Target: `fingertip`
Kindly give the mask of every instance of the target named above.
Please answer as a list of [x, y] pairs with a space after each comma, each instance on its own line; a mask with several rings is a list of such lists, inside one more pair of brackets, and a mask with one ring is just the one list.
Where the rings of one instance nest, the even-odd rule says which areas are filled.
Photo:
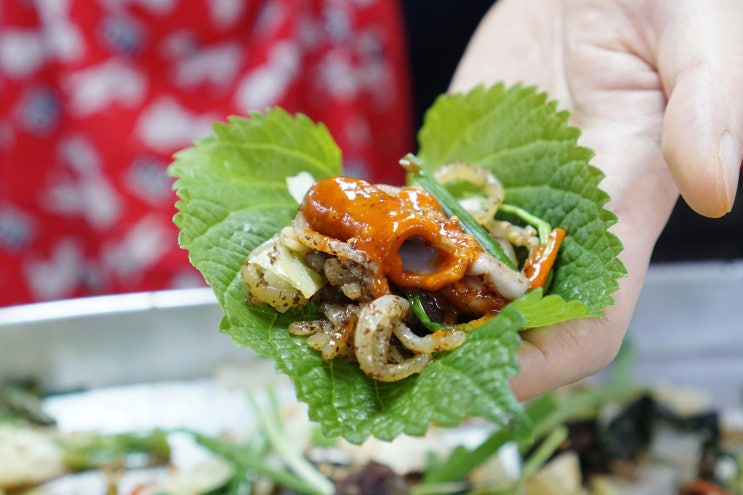
[[741, 167], [743, 164], [743, 149], [739, 141], [731, 131], [726, 129], [723, 133], [720, 140], [719, 157], [723, 170], [723, 175], [728, 196], [728, 213], [732, 208], [738, 187], [737, 188], [740, 177]]
[[671, 95], [666, 110], [662, 140], [663, 155], [683, 198], [694, 211], [705, 216], [715, 218], [725, 215], [732, 209], [738, 182], [741, 164], [743, 157], [740, 141], [727, 124], [731, 119], [726, 114], [726, 107], [715, 99], [708, 87], [706, 92], [699, 81], [688, 82], [679, 81]]
[[743, 10], [736, 8], [738, 0], [718, 0], [715, 8], [702, 7], [699, 2], [659, 2], [655, 20], [659, 34], [657, 41], [657, 65], [668, 100], [663, 127], [662, 146], [665, 159], [683, 198], [694, 211], [709, 217], [721, 217], [732, 209], [739, 178], [742, 158], [741, 147], [743, 140], [743, 52], [739, 49], [743, 40], [739, 27], [743, 17]]

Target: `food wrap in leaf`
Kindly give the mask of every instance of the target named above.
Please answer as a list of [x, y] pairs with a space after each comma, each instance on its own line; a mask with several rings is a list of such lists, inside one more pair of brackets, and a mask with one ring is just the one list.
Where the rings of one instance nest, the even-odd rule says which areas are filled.
[[358, 444], [371, 435], [388, 441], [400, 434], [423, 435], [430, 425], [455, 426], [468, 416], [482, 417], [498, 425], [519, 424], [527, 427], [521, 407], [509, 389], [508, 379], [518, 372], [519, 330], [580, 317], [600, 317], [625, 271], [617, 257], [622, 245], [608, 230], [617, 218], [604, 208], [609, 196], [597, 186], [604, 175], [589, 163], [593, 152], [578, 145], [579, 130], [566, 124], [570, 116], [533, 87], [479, 87], [466, 94], [441, 95], [428, 112], [419, 135], [419, 160], [430, 171], [457, 160], [493, 171], [505, 186], [506, 200], [568, 231], [546, 296], [540, 288], [509, 304], [495, 317], [468, 334], [465, 344], [455, 350], [438, 354], [421, 374], [388, 384], [369, 379], [355, 364], [339, 360], [326, 361], [300, 336], [291, 336], [287, 329], [292, 321], [318, 317], [312, 305], [280, 314], [266, 306], [247, 306], [240, 269], [251, 250], [292, 222], [298, 206], [287, 189], [286, 178], [306, 170], [316, 179], [342, 175], [341, 153], [325, 127], [301, 115], [293, 116], [278, 108], [215, 124], [213, 133], [178, 154], [168, 173], [177, 178], [178, 210], [175, 221], [181, 231], [179, 241], [214, 292], [225, 313], [220, 330], [261, 356], [275, 360], [277, 370], [290, 376], [299, 399], [308, 404], [310, 418], [320, 424], [327, 435], [340, 435]]

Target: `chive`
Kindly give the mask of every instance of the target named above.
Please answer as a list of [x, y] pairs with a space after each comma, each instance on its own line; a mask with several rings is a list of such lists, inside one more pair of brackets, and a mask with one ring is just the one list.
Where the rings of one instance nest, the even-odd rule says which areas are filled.
[[33, 425], [48, 426], [55, 426], [55, 420], [45, 412], [42, 406], [42, 396], [34, 388], [24, 385], [12, 383], [4, 386], [0, 390], [0, 420], [5, 419], [16, 419], [28, 422]]
[[411, 489], [411, 493], [414, 495], [448, 495], [454, 493], [465, 493], [469, 487], [468, 483], [461, 481], [454, 482], [450, 482], [434, 484], [432, 483], [414, 485]]
[[270, 444], [291, 471], [305, 483], [311, 492], [320, 495], [329, 495], [334, 493], [334, 487], [332, 482], [315, 468], [303, 455], [301, 451], [284, 430], [279, 411], [278, 401], [274, 391], [269, 388], [269, 402], [270, 406], [268, 411], [259, 406], [257, 399], [253, 395], [248, 396], [258, 416], [259, 423], [266, 434]]
[[412, 154], [408, 154], [400, 160], [400, 165], [419, 182], [421, 186], [438, 200], [445, 214], [449, 216], [458, 218], [464, 231], [473, 236], [485, 251], [514, 270], [517, 269], [498, 243], [492, 238], [485, 228], [481, 225], [467, 212], [450, 192], [440, 183], [421, 168], [417, 158]]
[[538, 445], [533, 453], [524, 463], [520, 477], [522, 481], [526, 481], [544, 466], [544, 465], [567, 439], [568, 435], [568, 431], [567, 427], [560, 425], [549, 433], [545, 439]]
[[80, 471], [100, 468], [118, 463], [128, 467], [128, 462], [145, 461], [147, 466], [166, 464], [170, 459], [171, 450], [166, 438], [167, 432], [161, 429], [155, 429], [147, 433], [88, 434], [65, 436], [58, 440], [58, 445], [62, 448], [65, 465], [75, 471]]
[[[478, 446], [472, 449], [460, 446], [453, 450], [444, 462], [424, 474], [423, 484], [434, 484], [458, 481], [465, 479], [475, 468], [481, 465], [494, 455], [507, 443], [518, 439], [512, 428], [505, 427], [496, 430]], [[524, 411], [531, 422], [542, 422], [544, 417], [550, 417], [558, 406], [550, 394], [546, 394], [531, 401]]]
[[497, 430], [478, 446], [474, 449], [470, 450], [462, 446], [456, 447], [442, 465], [438, 466], [435, 470], [425, 473], [421, 485], [436, 484], [459, 481], [464, 480], [476, 467], [481, 465], [497, 453], [503, 445], [512, 440], [512, 432], [506, 428], [502, 428]]
[[196, 442], [218, 456], [228, 461], [238, 470], [251, 470], [270, 479], [285, 488], [312, 495], [327, 495], [331, 492], [311, 484], [297, 475], [282, 467], [275, 467], [266, 462], [262, 455], [258, 455], [241, 445], [234, 442], [188, 430], [183, 430], [192, 436]]
[[[333, 482], [315, 468], [313, 464], [303, 456], [301, 449], [284, 429], [279, 410], [278, 400], [273, 389], [269, 387], [267, 391], [268, 407], [263, 407], [254, 395], [247, 396], [257, 416], [260, 429], [265, 438], [260, 438], [247, 444], [241, 444], [186, 429], [177, 430], [190, 434], [196, 442], [218, 456], [228, 461], [236, 469], [236, 474], [232, 481], [233, 485], [238, 485], [246, 478], [242, 474], [252, 472], [270, 479], [280, 486], [294, 492], [310, 495], [330, 495], [334, 493]], [[269, 450], [275, 454], [283, 465], [279, 466], [266, 461], [266, 454]]]
[[539, 239], [541, 244], [547, 244], [552, 228], [545, 220], [537, 217], [523, 209], [514, 205], [507, 204], [503, 204], [499, 207], [499, 211], [512, 214], [518, 217], [525, 222], [533, 226], [537, 229]]
[[410, 295], [408, 299], [411, 304], [412, 311], [420, 323], [431, 332], [435, 332], [439, 330], [446, 330], [447, 327], [433, 321], [430, 318], [424, 309], [418, 292], [415, 292]]

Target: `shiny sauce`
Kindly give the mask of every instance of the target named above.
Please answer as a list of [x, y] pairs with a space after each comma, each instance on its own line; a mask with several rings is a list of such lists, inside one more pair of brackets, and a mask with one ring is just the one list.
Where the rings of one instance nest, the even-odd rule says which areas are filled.
[[437, 290], [462, 278], [482, 250], [473, 237], [462, 231], [459, 221], [446, 216], [435, 198], [425, 191], [408, 187], [400, 189], [395, 196], [363, 180], [345, 177], [336, 177], [319, 181], [308, 191], [300, 208], [310, 227], [321, 234], [350, 244], [379, 266], [380, 274], [400, 287]]

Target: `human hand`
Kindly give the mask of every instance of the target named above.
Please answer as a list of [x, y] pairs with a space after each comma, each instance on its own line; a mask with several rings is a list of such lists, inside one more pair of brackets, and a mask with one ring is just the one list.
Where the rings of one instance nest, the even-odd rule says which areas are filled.
[[523, 332], [523, 345], [519, 352], [522, 372], [510, 382], [515, 394], [522, 400], [590, 375], [609, 364], [619, 350], [643, 283], [653, 248], [680, 193], [692, 209], [705, 216], [720, 217], [732, 209], [742, 160], [743, 120], [743, 0], [605, 0], [500, 0], [482, 20], [452, 80], [451, 91], [465, 90], [480, 83], [535, 84], [572, 113], [571, 122], [583, 130], [579, 143], [597, 151], [592, 162], [607, 174], [601, 185], [612, 197], [608, 207], [619, 216], [612, 230], [625, 244], [620, 256], [629, 271], [615, 295], [616, 305], [606, 310], [604, 319], [589, 319]]

